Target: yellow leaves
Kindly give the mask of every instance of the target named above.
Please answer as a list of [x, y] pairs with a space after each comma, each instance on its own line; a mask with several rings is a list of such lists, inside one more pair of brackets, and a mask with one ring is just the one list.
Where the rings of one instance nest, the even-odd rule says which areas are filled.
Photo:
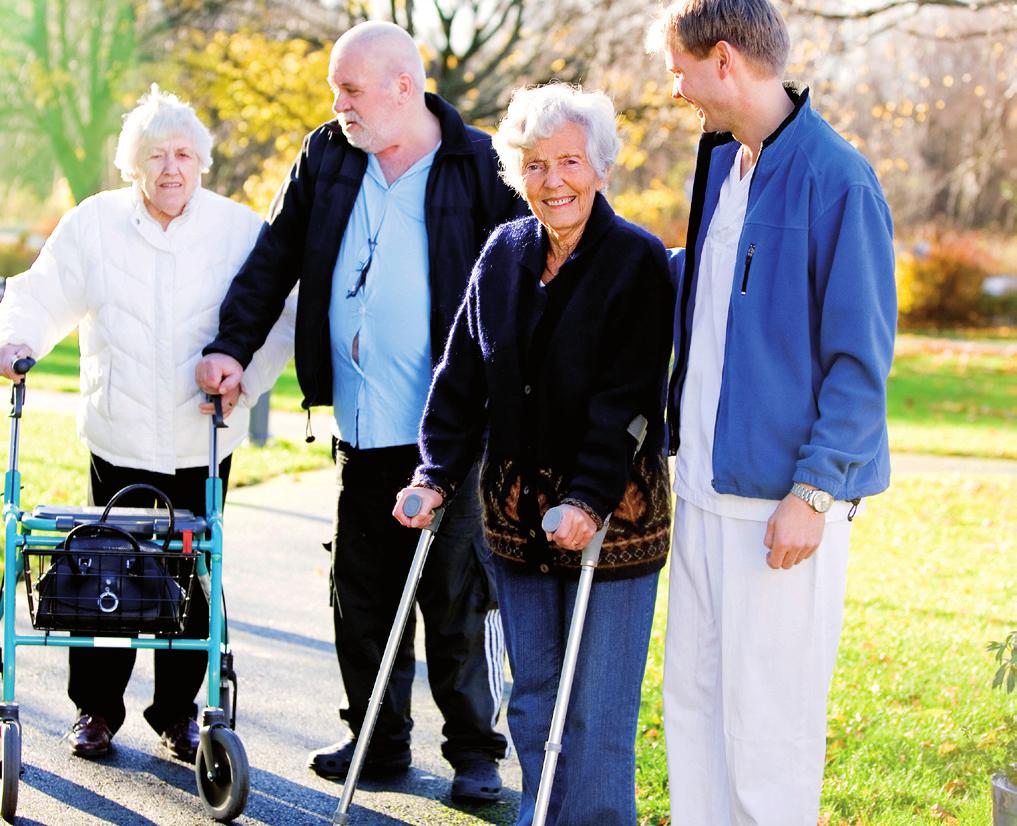
[[561, 71], [566, 67], [566, 62], [564, 58], [559, 57], [552, 62], [549, 67], [552, 72], [556, 73]]
[[950, 797], [961, 797], [967, 790], [967, 784], [962, 779], [956, 778], [945, 783], [942, 788], [942, 791]]
[[950, 742], [942, 742], [937, 749], [937, 753], [941, 756], [945, 756], [954, 752], [957, 750], [957, 744]]
[[945, 824], [954, 824], [958, 823], [958, 818], [939, 804], [934, 804], [930, 809], [930, 815], [937, 820]]

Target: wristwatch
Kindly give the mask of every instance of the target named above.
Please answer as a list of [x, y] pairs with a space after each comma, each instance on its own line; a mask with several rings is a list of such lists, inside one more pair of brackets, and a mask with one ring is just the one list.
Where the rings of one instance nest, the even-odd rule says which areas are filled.
[[818, 513], [825, 513], [830, 509], [834, 501], [833, 496], [828, 492], [818, 489], [809, 488], [795, 481], [791, 488], [790, 493], [801, 499], [813, 508]]

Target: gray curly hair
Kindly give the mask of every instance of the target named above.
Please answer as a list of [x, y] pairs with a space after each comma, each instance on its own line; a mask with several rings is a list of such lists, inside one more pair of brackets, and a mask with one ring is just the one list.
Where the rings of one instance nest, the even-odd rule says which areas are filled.
[[500, 174], [506, 184], [520, 194], [525, 191], [521, 165], [523, 150], [533, 147], [538, 140], [546, 139], [567, 123], [577, 124], [585, 130], [587, 158], [600, 180], [606, 179], [621, 147], [613, 102], [602, 92], [584, 92], [581, 87], [559, 82], [544, 85], [518, 89], [513, 92], [507, 112], [492, 140], [501, 166]]

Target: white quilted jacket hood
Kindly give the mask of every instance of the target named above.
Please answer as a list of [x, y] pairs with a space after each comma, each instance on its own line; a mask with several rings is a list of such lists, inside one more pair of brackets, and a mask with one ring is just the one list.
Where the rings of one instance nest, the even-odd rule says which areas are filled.
[[[184, 212], [164, 229], [150, 216], [133, 187], [107, 191], [88, 198], [63, 217], [29, 272], [8, 280], [6, 294], [0, 306], [0, 342], [26, 344], [40, 360], [77, 325], [81, 355], [78, 433], [93, 453], [116, 465], [164, 473], [208, 463], [208, 417], [197, 411], [202, 396], [193, 377], [202, 348], [217, 335], [219, 306], [234, 276], [254, 244], [262, 222], [252, 209], [198, 187]], [[270, 388], [292, 353], [295, 296], [244, 374], [241, 405], [228, 420], [229, 428], [220, 432], [220, 457], [230, 454], [248, 433], [248, 406]]]

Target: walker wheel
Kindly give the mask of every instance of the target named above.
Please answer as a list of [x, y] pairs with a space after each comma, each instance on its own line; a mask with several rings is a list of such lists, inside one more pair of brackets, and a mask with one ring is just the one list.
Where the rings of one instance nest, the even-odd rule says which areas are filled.
[[0, 731], [0, 740], [2, 740], [2, 763], [0, 763], [0, 808], [0, 816], [5, 821], [13, 824], [15, 821], [21, 765], [21, 744], [20, 729], [17, 722], [10, 720], [5, 720]]
[[247, 801], [249, 790], [249, 763], [243, 746], [238, 736], [231, 730], [223, 726], [215, 726], [210, 731], [213, 765], [207, 767], [202, 747], [198, 749], [195, 765], [195, 772], [198, 794], [208, 813], [217, 821], [228, 822], [239, 816], [243, 811]]

